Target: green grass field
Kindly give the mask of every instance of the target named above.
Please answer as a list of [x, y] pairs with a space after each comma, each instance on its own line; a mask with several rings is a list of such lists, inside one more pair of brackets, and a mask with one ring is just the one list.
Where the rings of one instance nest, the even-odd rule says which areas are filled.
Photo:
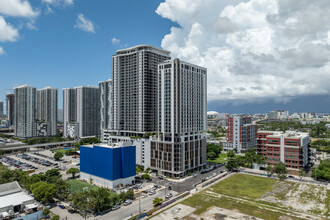
[[67, 183], [69, 183], [70, 187], [70, 189], [71, 193], [78, 192], [82, 192], [84, 187], [88, 187], [88, 190], [95, 189], [99, 188], [98, 187], [84, 182], [79, 180], [74, 179], [72, 180], [68, 180]]
[[207, 160], [208, 163], [216, 163], [221, 164], [226, 162], [227, 160], [227, 154], [223, 153], [221, 153], [217, 156], [219, 157], [213, 160]]
[[[184, 204], [196, 208], [194, 214], [199, 215], [206, 211], [209, 207], [215, 206], [231, 210], [236, 210], [242, 213], [260, 218], [274, 220], [286, 216], [292, 219], [302, 219], [297, 216], [287, 214], [288, 210], [284, 208], [280, 213], [278, 209], [281, 209], [274, 204], [273, 210], [271, 210], [262, 204], [268, 205], [267, 203], [257, 201], [261, 196], [267, 192], [271, 192], [277, 180], [273, 179], [241, 174], [235, 174], [228, 178], [223, 180], [201, 192], [183, 201], [182, 204]], [[221, 197], [212, 196], [212, 195], [207, 192], [209, 191], [229, 196], [236, 198]], [[241, 201], [234, 198], [246, 199]]]
[[276, 183], [277, 180], [273, 179], [254, 176], [247, 175], [243, 174], [236, 174], [224, 180], [213, 186], [212, 187], [214, 192], [215, 192], [226, 195], [237, 197], [246, 197], [252, 199], [256, 199], [260, 198], [260, 196], [267, 192], [272, 190], [272, 186]]

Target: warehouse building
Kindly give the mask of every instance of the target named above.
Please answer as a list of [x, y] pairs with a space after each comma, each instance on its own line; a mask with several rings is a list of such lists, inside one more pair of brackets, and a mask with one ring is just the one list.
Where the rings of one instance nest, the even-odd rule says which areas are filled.
[[0, 186], [0, 214], [3, 216], [7, 216], [16, 213], [20, 213], [24, 211], [24, 209], [30, 209], [37, 208], [37, 206], [34, 202], [34, 198], [28, 195], [24, 192], [22, 190], [18, 183], [16, 181], [14, 182], [2, 184]]
[[89, 182], [92, 178], [93, 183], [100, 186], [110, 188], [115, 188], [119, 185], [129, 185], [134, 184], [135, 177], [136, 173], [136, 147], [132, 146], [132, 142], [123, 142], [110, 145], [104, 144], [90, 145], [80, 146], [80, 178]]

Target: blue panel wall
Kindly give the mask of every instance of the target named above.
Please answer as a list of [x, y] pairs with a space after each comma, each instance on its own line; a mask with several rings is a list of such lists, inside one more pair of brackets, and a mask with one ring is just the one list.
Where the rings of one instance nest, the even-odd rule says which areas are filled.
[[103, 147], [95, 146], [93, 148], [81, 146], [80, 149], [80, 171], [107, 179], [112, 180], [134, 176], [136, 173], [135, 165], [136, 167], [136, 147], [132, 146], [120, 148], [107, 148]]
[[128, 147], [121, 148], [122, 150], [122, 160], [123, 172], [122, 174], [123, 178], [129, 177], [135, 175], [136, 175], [136, 148], [135, 146], [132, 146]]

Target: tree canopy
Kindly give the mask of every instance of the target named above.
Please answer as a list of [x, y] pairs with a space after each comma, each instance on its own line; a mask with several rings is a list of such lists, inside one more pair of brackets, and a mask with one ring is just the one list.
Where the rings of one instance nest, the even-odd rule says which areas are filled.
[[321, 161], [319, 166], [317, 168], [313, 168], [312, 171], [312, 177], [318, 180], [324, 180], [329, 181], [330, 179], [330, 159], [326, 159]]
[[156, 197], [153, 201], [154, 206], [158, 206], [159, 205], [162, 203], [163, 199], [161, 198]]
[[54, 184], [50, 184], [42, 181], [35, 183], [30, 186], [30, 189], [33, 194], [38, 201], [47, 202], [53, 201], [54, 196], [55, 198], [56, 192], [56, 187]]
[[54, 159], [58, 161], [59, 160], [62, 158], [63, 158], [64, 154], [62, 152], [58, 151], [54, 154]]
[[274, 171], [278, 176], [281, 179], [283, 179], [287, 176], [285, 176], [288, 172], [284, 163], [280, 161], [276, 166], [275, 165]]
[[212, 160], [218, 157], [218, 156], [221, 152], [223, 148], [221, 148], [223, 147], [214, 143], [208, 143], [207, 146], [207, 159], [211, 159]]
[[71, 168], [65, 172], [68, 174], [72, 174], [72, 178], [74, 179], [75, 178], [75, 174], [80, 172], [81, 171], [77, 168], [73, 168], [75, 167]]

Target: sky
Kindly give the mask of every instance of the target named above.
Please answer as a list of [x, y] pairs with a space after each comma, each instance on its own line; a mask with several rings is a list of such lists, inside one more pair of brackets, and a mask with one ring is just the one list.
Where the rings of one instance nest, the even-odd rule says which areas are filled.
[[208, 110], [213, 111], [233, 113], [261, 113], [276, 109], [284, 109], [294, 112], [315, 112], [326, 113], [330, 112], [330, 0], [324, 0], [207, 0], [123, 0], [119, 1], [95, 0], [0, 0], [0, 100], [4, 100], [7, 92], [15, 86], [29, 84], [39, 89], [48, 86], [59, 88], [59, 106], [62, 107], [62, 88], [86, 85], [97, 85], [98, 81], [109, 79], [111, 75], [111, 57], [116, 50], [141, 44], [148, 44], [171, 51], [171, 56], [208, 68]]

